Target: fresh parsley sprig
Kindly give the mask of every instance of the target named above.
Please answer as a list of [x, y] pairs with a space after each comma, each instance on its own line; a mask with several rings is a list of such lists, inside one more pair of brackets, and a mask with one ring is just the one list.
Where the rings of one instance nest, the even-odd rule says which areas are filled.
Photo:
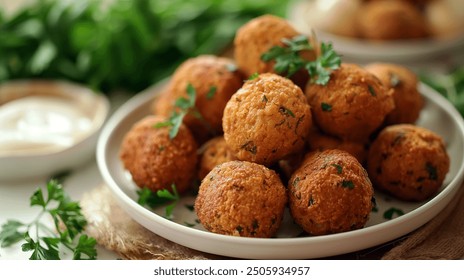
[[284, 38], [282, 41], [285, 47], [278, 46], [274, 46], [260, 56], [264, 62], [275, 61], [274, 70], [280, 74], [286, 74], [287, 77], [290, 77], [300, 70], [305, 69], [307, 70], [311, 78], [310, 82], [321, 85], [326, 85], [330, 79], [331, 72], [339, 68], [341, 63], [341, 58], [333, 49], [332, 44], [321, 43], [320, 49], [321, 53], [314, 61], [305, 60], [300, 54], [301, 51], [310, 51], [314, 49], [306, 36], [302, 35], [298, 35], [290, 39]]
[[167, 205], [165, 208], [165, 217], [171, 220], [173, 213], [174, 209], [180, 199], [180, 197], [177, 191], [175, 184], [171, 184], [172, 193], [167, 189], [157, 190], [159, 191], [154, 192], [149, 189], [145, 187], [137, 191], [138, 196], [139, 194], [138, 203], [143, 206], [147, 206], [151, 208], [155, 208], [161, 206]]
[[189, 113], [192, 113], [196, 118], [201, 118], [201, 114], [196, 109], [195, 105], [196, 97], [196, 91], [194, 87], [189, 83], [186, 88], [187, 94], [187, 98], [183, 97], [178, 98], [175, 102], [175, 108], [166, 122], [162, 122], [155, 124], [155, 128], [170, 127], [169, 133], [169, 137], [172, 141], [177, 135], [180, 127], [183, 122], [184, 117]]
[[332, 71], [338, 69], [341, 64], [341, 58], [333, 49], [332, 44], [326, 44], [322, 42], [320, 47], [321, 53], [316, 59], [315, 61], [308, 62], [305, 66], [311, 78], [310, 82], [320, 85], [325, 85], [329, 82]]
[[[73, 260], [96, 259], [97, 252], [95, 248], [96, 240], [82, 233], [87, 223], [82, 213], [78, 202], [72, 201], [64, 191], [62, 185], [55, 180], [51, 180], [47, 183], [46, 190], [46, 195], [39, 187], [30, 198], [30, 205], [41, 207], [41, 211], [33, 221], [29, 223], [24, 223], [14, 220], [9, 220], [1, 226], [0, 237], [0, 246], [3, 248], [8, 247], [22, 240], [26, 241], [22, 245], [22, 251], [26, 252], [32, 251], [30, 258], [32, 260], [57, 260], [61, 258], [59, 252], [60, 244], [73, 253]], [[47, 214], [52, 218], [54, 225], [54, 229], [49, 228], [42, 220]]]

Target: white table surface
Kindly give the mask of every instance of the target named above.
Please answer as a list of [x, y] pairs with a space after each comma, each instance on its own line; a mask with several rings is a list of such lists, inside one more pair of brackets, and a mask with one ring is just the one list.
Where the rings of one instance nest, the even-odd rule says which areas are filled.
[[[44, 187], [49, 177], [44, 177], [28, 181], [10, 183], [0, 182], [0, 225], [4, 224], [8, 219], [13, 219], [28, 223], [36, 217], [40, 210], [40, 207], [29, 207], [30, 197], [38, 187]], [[103, 182], [97, 165], [95, 159], [91, 159], [85, 166], [73, 171], [65, 180], [63, 184], [66, 193], [74, 200], [79, 200], [85, 192], [89, 191], [98, 186]], [[0, 248], [0, 260], [27, 260], [32, 252], [21, 252], [21, 241], [14, 246], [6, 248]], [[97, 246], [97, 259], [114, 260], [120, 258], [116, 253], [107, 250], [101, 246]]]

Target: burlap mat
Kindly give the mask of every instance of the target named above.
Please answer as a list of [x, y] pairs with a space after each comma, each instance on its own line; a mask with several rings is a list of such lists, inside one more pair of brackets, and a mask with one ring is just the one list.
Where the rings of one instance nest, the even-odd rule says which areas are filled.
[[[81, 201], [82, 210], [88, 221], [86, 230], [89, 235], [95, 238], [100, 245], [119, 254], [124, 259], [136, 259], [140, 260], [153, 259], [167, 259], [171, 260], [184, 259], [226, 259], [226, 257], [214, 256], [187, 248], [167, 240], [149, 231], [131, 219], [117, 204], [108, 188], [102, 185], [85, 194]], [[410, 234], [396, 241], [360, 252], [339, 256], [330, 257], [332, 259], [380, 259], [398, 259], [402, 260], [411, 259], [460, 259], [464, 257], [464, 189], [462, 186], [457, 195], [444, 210], [428, 223]], [[389, 250], [385, 254], [385, 247]]]

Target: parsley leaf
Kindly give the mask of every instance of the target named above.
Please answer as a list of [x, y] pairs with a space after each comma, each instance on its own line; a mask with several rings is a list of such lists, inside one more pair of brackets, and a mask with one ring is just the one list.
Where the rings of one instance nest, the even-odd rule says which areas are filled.
[[329, 82], [331, 71], [339, 68], [341, 64], [341, 59], [339, 55], [334, 51], [331, 43], [327, 44], [323, 42], [321, 44], [321, 54], [317, 57], [315, 61], [308, 62], [305, 66], [307, 70], [311, 77], [310, 82], [320, 85], [325, 85]]
[[306, 69], [311, 77], [310, 83], [311, 82], [322, 85], [326, 85], [329, 81], [332, 70], [339, 69], [341, 62], [341, 58], [333, 49], [331, 44], [321, 43], [321, 54], [313, 61], [304, 60], [300, 55], [300, 51], [309, 51], [314, 49], [306, 36], [302, 35], [298, 35], [290, 39], [284, 38], [282, 41], [285, 47], [277, 46], [273, 46], [266, 52], [261, 55], [261, 60], [265, 62], [275, 61], [274, 70], [280, 74], [285, 74], [289, 78], [301, 69]]
[[167, 189], [160, 190], [153, 192], [149, 189], [145, 187], [137, 191], [139, 197], [137, 202], [143, 206], [148, 206], [151, 208], [155, 208], [169, 203], [165, 208], [165, 217], [169, 219], [172, 218], [172, 214], [175, 207], [180, 199], [180, 197], [177, 191], [175, 184], [171, 184], [172, 193]]
[[189, 113], [192, 112], [197, 118], [201, 118], [201, 114], [195, 109], [196, 93], [195, 88], [189, 83], [186, 88], [187, 94], [187, 98], [183, 97], [178, 98], [175, 102], [175, 110], [171, 114], [167, 122], [161, 122], [154, 125], [155, 128], [170, 127], [169, 133], [169, 137], [172, 141], [177, 135], [180, 127], [183, 122], [184, 117]]
[[[30, 206], [39, 206], [42, 210], [32, 222], [27, 224], [14, 220], [10, 220], [6, 223], [2, 225], [0, 233], [0, 243], [1, 247], [8, 247], [22, 240], [26, 241], [21, 246], [24, 252], [32, 251], [30, 258], [32, 260], [60, 260], [59, 246], [62, 245], [73, 253], [73, 259], [82, 259], [80, 255], [85, 254], [88, 259], [95, 259], [97, 254], [95, 247], [96, 240], [82, 233], [87, 223], [78, 203], [70, 199], [63, 189], [61, 184], [56, 180], [51, 180], [47, 183], [45, 195], [41, 188], [35, 191], [30, 199]], [[54, 222], [54, 230], [50, 229], [47, 225], [40, 221], [47, 213]], [[75, 240], [79, 235], [79, 242], [76, 244]], [[34, 237], [29, 234], [34, 232]]]

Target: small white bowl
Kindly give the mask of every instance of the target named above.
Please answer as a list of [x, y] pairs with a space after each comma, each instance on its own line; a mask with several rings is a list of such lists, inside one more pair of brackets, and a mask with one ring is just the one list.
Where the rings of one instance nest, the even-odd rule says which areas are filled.
[[90, 121], [90, 127], [85, 136], [79, 138], [71, 146], [54, 149], [40, 149], [28, 151], [15, 151], [0, 153], [0, 181], [14, 181], [23, 180], [41, 177], [48, 177], [58, 173], [71, 170], [80, 166], [94, 158], [97, 140], [100, 131], [109, 114], [110, 106], [108, 99], [102, 94], [94, 91], [82, 85], [64, 81], [48, 80], [18, 80], [0, 84], [0, 107], [8, 102], [22, 98], [29, 97], [59, 97], [68, 102], [83, 112]]

